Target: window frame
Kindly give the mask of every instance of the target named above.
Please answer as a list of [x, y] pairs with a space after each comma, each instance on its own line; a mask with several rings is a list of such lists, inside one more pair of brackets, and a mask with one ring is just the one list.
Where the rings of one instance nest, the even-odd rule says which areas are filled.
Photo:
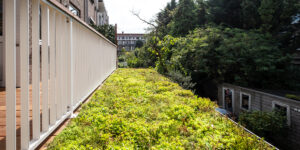
[[[240, 92], [240, 109], [247, 111], [251, 111], [251, 94], [244, 92]], [[249, 97], [248, 105], [248, 109], [244, 108], [243, 109], [242, 102], [243, 98], [242, 100], [243, 97], [241, 96], [245, 95]]]
[[232, 113], [236, 112], [235, 111], [235, 106], [234, 108], [235, 104], [234, 91], [234, 89], [233, 88], [223, 87], [222, 90], [222, 94], [223, 106], [224, 110], [226, 108], [225, 105], [225, 97], [224, 90], [227, 89], [231, 90], [232, 92]]
[[290, 110], [290, 106], [287, 104], [285, 104], [281, 102], [276, 101], [272, 101], [272, 110], [275, 110], [275, 105], [278, 105], [282, 107], [286, 107], [286, 109], [287, 113], [286, 111], [287, 117], [286, 115], [287, 119], [287, 123], [289, 127], [291, 124], [291, 119]]
[[[70, 2], [68, 8], [69, 11], [73, 14], [79, 17], [80, 19], [81, 17], [81, 12], [79, 8], [75, 6], [72, 2]], [[70, 9], [71, 6], [74, 10], [77, 10], [78, 14], [79, 15], [74, 14]]]

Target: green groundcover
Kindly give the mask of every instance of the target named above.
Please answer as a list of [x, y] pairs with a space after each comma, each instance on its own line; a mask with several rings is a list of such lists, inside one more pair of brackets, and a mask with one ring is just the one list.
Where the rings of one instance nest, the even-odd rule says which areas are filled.
[[95, 92], [92, 98], [88, 103], [83, 105], [82, 109], [77, 117], [71, 120], [70, 124], [48, 145], [48, 149], [194, 149], [273, 149], [263, 141], [248, 133], [224, 117], [215, 112], [216, 104], [212, 102], [208, 99], [195, 96], [191, 91], [182, 89], [178, 84], [172, 82], [167, 78], [159, 74], [154, 69], [117, 69], [105, 82], [101, 89]]

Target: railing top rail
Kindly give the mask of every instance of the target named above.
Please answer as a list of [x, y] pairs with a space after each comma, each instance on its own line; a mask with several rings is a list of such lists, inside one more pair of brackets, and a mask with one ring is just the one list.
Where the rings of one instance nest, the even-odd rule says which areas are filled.
[[116, 47], [118, 46], [109, 40], [103, 35], [89, 25], [85, 22], [83, 21], [77, 16], [72, 13], [65, 7], [60, 3], [58, 1], [54, 0], [41, 0], [46, 3], [48, 2], [54, 6], [58, 9], [62, 11], [67, 15], [71, 17], [89, 29], [101, 37], [109, 43]]

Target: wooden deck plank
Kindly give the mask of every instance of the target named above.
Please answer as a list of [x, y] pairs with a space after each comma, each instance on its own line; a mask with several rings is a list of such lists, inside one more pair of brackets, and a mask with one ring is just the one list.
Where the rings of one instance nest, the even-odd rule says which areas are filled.
[[[6, 136], [6, 103], [5, 99], [6, 97], [5, 90], [4, 88], [0, 88], [0, 150], [5, 150], [6, 146], [5, 138]], [[17, 144], [17, 149], [20, 149], [20, 124], [21, 118], [20, 120], [21, 112], [20, 99], [21, 89], [19, 88], [17, 88], [16, 93], [16, 115], [16, 122]], [[30, 103], [29, 101], [30, 106], [30, 110], [29, 114], [30, 120], [30, 128], [32, 128], [32, 95], [31, 97], [32, 90], [30, 86]], [[32, 139], [32, 131], [30, 136], [30, 139]], [[42, 106], [42, 103], [41, 104]]]

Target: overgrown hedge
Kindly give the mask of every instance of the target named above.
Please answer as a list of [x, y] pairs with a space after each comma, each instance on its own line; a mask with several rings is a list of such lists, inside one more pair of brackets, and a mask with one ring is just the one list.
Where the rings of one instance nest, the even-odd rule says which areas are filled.
[[72, 120], [70, 124], [60, 133], [48, 147], [50, 149], [272, 149], [263, 141], [259, 140], [254, 136], [248, 133], [214, 111], [216, 105], [208, 99], [195, 96], [191, 91], [182, 89], [178, 84], [172, 82], [155, 71], [151, 69], [118, 69], [115, 73], [110, 76], [101, 89], [94, 94], [90, 102], [84, 105], [78, 117]]

